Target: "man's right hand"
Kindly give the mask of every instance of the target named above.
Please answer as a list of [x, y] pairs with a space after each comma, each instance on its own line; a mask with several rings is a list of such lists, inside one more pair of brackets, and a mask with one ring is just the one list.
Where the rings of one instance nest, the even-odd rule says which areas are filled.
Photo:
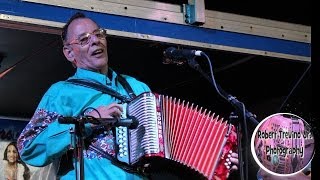
[[120, 118], [121, 115], [123, 111], [123, 108], [121, 104], [113, 103], [106, 106], [100, 106], [94, 110], [90, 111], [91, 112], [86, 113], [86, 116], [91, 116], [95, 118]]
[[[121, 104], [113, 103], [106, 106], [100, 106], [94, 110], [90, 111], [91, 112], [86, 113], [86, 116], [91, 116], [95, 118], [120, 118], [121, 115], [123, 111], [123, 108]], [[90, 125], [93, 127], [95, 127], [95, 125], [93, 124]], [[106, 127], [106, 129], [109, 129], [111, 127]]]
[[113, 103], [112, 104], [105, 106], [100, 106], [97, 108], [95, 109], [98, 111], [92, 111], [86, 114], [87, 115], [97, 118], [120, 118], [122, 111], [123, 113], [123, 108], [121, 104]]

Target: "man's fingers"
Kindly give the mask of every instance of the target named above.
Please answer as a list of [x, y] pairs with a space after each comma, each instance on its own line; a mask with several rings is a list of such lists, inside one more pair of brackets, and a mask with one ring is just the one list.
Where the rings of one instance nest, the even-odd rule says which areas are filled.
[[[120, 117], [123, 111], [123, 108], [121, 104], [113, 103], [106, 106], [99, 106], [97, 109], [97, 110], [99, 113], [99, 115], [94, 115], [94, 117], [107, 118], [109, 118]], [[93, 113], [89, 114], [92, 115], [93, 115]]]
[[230, 157], [230, 160], [233, 164], [238, 165], [239, 163], [239, 159], [237, 158]]
[[123, 108], [121, 104], [113, 103], [108, 106], [106, 107], [110, 109], [115, 108], [119, 109], [122, 113], [123, 109]]
[[115, 103], [110, 104], [108, 107], [107, 105], [107, 110], [110, 117], [120, 117], [123, 111], [123, 109], [122, 105]]
[[122, 113], [122, 111], [118, 108], [115, 107], [111, 108], [110, 116], [111, 115], [116, 117], [120, 117]]
[[230, 170], [233, 171], [238, 170], [238, 167], [235, 165], [233, 165]]
[[236, 153], [231, 153], [230, 159], [231, 163], [236, 164], [234, 165], [239, 165], [239, 163], [238, 154]]
[[233, 153], [235, 152], [231, 153], [231, 157], [238, 158], [238, 153]]
[[231, 155], [229, 157], [231, 164], [230, 172], [238, 170], [239, 160], [238, 158], [238, 154], [236, 153], [231, 153]]

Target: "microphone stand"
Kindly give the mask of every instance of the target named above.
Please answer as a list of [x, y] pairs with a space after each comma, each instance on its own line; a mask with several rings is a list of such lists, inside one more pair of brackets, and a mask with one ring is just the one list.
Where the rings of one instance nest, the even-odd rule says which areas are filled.
[[[129, 128], [130, 129], [134, 129], [138, 127], [139, 123], [139, 122], [134, 116], [130, 116], [130, 117], [125, 119], [109, 118], [95, 118], [91, 116], [82, 116], [80, 117], [62, 117], [58, 118], [59, 123], [64, 124], [74, 124], [75, 126], [75, 133], [77, 138], [74, 139], [75, 146], [74, 155], [76, 159], [75, 163], [76, 175], [76, 179], [79, 180], [84, 180], [84, 160], [83, 155], [84, 145], [85, 123], [90, 123], [96, 125], [101, 125], [105, 126], [106, 125], [118, 127], [119, 126], [124, 126]], [[78, 167], [78, 162], [80, 167], [79, 169]]]
[[[79, 180], [84, 180], [84, 160], [83, 156], [84, 138], [85, 126], [85, 122], [82, 117], [74, 119], [71, 122], [70, 119], [67, 123], [65, 122], [62, 124], [75, 124], [75, 130], [76, 138], [74, 138], [75, 147], [74, 152], [74, 157], [76, 158], [76, 162], [75, 160], [74, 164], [76, 171], [76, 179]], [[60, 120], [59, 121], [61, 124]], [[79, 166], [78, 164], [79, 162]]]
[[[246, 110], [244, 104], [236, 99], [237, 98], [225, 92], [220, 86], [216, 84], [213, 74], [212, 69], [210, 69], [211, 71], [211, 77], [206, 73], [202, 70], [200, 66], [195, 59], [197, 57], [193, 57], [191, 58], [187, 58], [187, 62], [190, 67], [196, 70], [202, 74], [216, 89], [220, 96], [221, 96], [231, 104], [235, 109], [235, 113], [233, 112], [231, 113], [229, 121], [230, 120], [237, 128], [238, 143], [239, 151], [238, 149], [239, 161], [239, 168], [241, 180], [244, 176], [246, 180], [248, 177], [248, 152], [247, 147], [248, 147], [247, 143], [248, 135], [247, 130], [246, 119], [249, 119], [255, 126], [259, 123], [258, 122], [255, 118], [255, 116], [250, 112]], [[209, 58], [205, 53], [201, 52], [201, 55], [204, 55], [207, 59], [211, 67], [210, 59]], [[245, 141], [244, 142], [244, 148], [245, 152], [243, 156], [242, 151], [243, 144], [242, 146], [241, 140]], [[241, 134], [240, 133], [243, 129], [244, 138], [241, 138]], [[246, 166], [245, 170], [242, 163], [244, 158], [244, 160]], [[242, 124], [243, 128], [240, 128]], [[244, 169], [246, 173], [244, 174]], [[242, 119], [243, 121], [240, 120]], [[243, 123], [238, 123], [241, 122]]]
[[[84, 116], [85, 117], [76, 117], [78, 118], [71, 117], [67, 117], [65, 120], [62, 116], [61, 119], [58, 119], [59, 123], [64, 124], [74, 124], [75, 126], [75, 130], [76, 138], [74, 138], [75, 147], [74, 152], [74, 156], [76, 159], [75, 163], [74, 164], [76, 171], [76, 180], [84, 180], [84, 160], [83, 155], [84, 143], [85, 125], [85, 123], [89, 122], [92, 117], [88, 117]], [[91, 122], [94, 124], [98, 124], [100, 122], [95, 121]]]

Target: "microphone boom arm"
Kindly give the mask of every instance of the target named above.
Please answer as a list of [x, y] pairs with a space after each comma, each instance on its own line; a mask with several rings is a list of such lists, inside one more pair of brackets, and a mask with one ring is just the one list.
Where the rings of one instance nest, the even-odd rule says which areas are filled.
[[[195, 57], [193, 58], [189, 58], [187, 61], [188, 65], [192, 68], [196, 70], [202, 74], [216, 89], [216, 90], [219, 94], [221, 96], [231, 104], [238, 112], [242, 112], [243, 108], [242, 104], [241, 102], [237, 100], [237, 98], [225, 92], [219, 85], [215, 83], [215, 80], [203, 71], [198, 63], [196, 62]], [[255, 119], [255, 115], [254, 115], [250, 112], [246, 110], [245, 111], [245, 117], [249, 119], [254, 125], [258, 125], [259, 122]]]
[[[220, 86], [216, 84], [214, 77], [210, 59], [206, 54], [202, 52], [201, 55], [205, 56], [207, 59], [210, 65], [211, 79], [208, 74], [203, 71], [200, 66], [195, 59], [195, 57], [191, 58], [188, 58], [187, 62], [190, 67], [196, 70], [202, 74], [215, 88], [219, 95], [230, 103], [236, 110], [237, 114], [243, 114], [243, 119], [242, 123], [244, 127], [243, 130], [244, 139], [242, 138], [244, 141], [245, 146], [242, 145], [240, 138], [238, 138], [238, 142], [239, 150], [238, 149], [239, 161], [240, 162], [239, 167], [240, 175], [241, 179], [246, 178], [244, 179], [248, 179], [248, 154], [247, 145], [248, 147], [247, 138], [248, 138], [247, 127], [246, 119], [249, 119], [255, 126], [258, 125], [258, 121], [256, 120], [254, 115], [250, 112], [246, 110], [244, 104], [238, 101], [235, 97], [231, 95], [226, 93]], [[238, 137], [240, 137], [241, 126], [237, 124], [237, 131]], [[239, 119], [239, 116], [232, 116], [234, 117], [230, 117], [230, 119], [232, 118], [233, 123], [237, 123], [239, 124], [239, 122], [233, 122], [237, 119]], [[244, 148], [244, 155], [242, 155], [242, 148]], [[244, 160], [245, 164], [241, 164]]]

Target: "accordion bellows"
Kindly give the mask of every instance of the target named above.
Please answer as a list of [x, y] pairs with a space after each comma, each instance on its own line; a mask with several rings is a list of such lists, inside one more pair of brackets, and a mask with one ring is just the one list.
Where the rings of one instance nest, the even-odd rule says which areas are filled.
[[126, 114], [135, 118], [139, 121], [139, 126], [135, 129], [130, 130], [125, 127], [119, 127], [116, 131], [116, 140], [118, 147], [117, 157], [119, 161], [132, 165], [138, 164], [141, 159], [148, 159], [148, 157], [160, 157], [174, 161], [198, 172], [208, 179], [214, 179], [215, 176], [225, 180], [229, 172], [230, 162], [229, 158], [231, 153], [236, 151], [237, 141], [234, 125], [229, 124], [217, 115], [199, 107], [184, 101], [174, 98], [149, 92], [140, 95], [127, 105], [126, 110]]

